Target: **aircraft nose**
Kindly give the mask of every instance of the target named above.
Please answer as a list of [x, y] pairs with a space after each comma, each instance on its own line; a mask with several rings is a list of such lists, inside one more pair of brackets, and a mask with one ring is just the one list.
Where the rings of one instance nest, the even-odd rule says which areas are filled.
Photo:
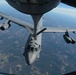
[[36, 60], [37, 56], [36, 54], [32, 53], [28, 53], [28, 64], [30, 65]]

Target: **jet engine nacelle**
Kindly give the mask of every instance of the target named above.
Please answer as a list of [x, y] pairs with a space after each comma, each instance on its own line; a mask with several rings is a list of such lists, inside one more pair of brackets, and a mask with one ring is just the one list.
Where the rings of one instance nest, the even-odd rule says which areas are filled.
[[68, 43], [70, 43], [75, 44], [75, 40], [72, 38], [66, 35], [63, 35], [64, 40]]
[[0, 17], [0, 20], [3, 20], [3, 17]]
[[0, 28], [1, 30], [5, 30], [9, 28], [11, 25], [10, 26], [10, 21], [8, 19]]

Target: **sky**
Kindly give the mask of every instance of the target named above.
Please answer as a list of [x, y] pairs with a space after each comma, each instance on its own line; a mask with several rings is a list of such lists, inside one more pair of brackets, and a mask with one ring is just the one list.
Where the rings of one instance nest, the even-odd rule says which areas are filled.
[[60, 13], [74, 17], [76, 17], [76, 8], [62, 3], [60, 3], [54, 10], [54, 12], [56, 12]]

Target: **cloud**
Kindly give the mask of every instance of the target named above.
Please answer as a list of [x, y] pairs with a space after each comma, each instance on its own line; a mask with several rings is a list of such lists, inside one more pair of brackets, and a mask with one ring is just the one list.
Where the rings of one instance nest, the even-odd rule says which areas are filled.
[[54, 11], [55, 12], [56, 12], [67, 15], [71, 16], [76, 17], [76, 9], [74, 8], [67, 8], [57, 7], [59, 8], [55, 8]]

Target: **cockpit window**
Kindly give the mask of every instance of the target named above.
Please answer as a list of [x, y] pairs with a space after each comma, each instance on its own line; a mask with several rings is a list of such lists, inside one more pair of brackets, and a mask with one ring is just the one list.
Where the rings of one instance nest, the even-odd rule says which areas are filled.
[[30, 45], [29, 46], [28, 44], [27, 49], [30, 49]]
[[37, 48], [34, 49], [37, 51]]
[[35, 48], [31, 47], [31, 51], [35, 50], [33, 49]]

